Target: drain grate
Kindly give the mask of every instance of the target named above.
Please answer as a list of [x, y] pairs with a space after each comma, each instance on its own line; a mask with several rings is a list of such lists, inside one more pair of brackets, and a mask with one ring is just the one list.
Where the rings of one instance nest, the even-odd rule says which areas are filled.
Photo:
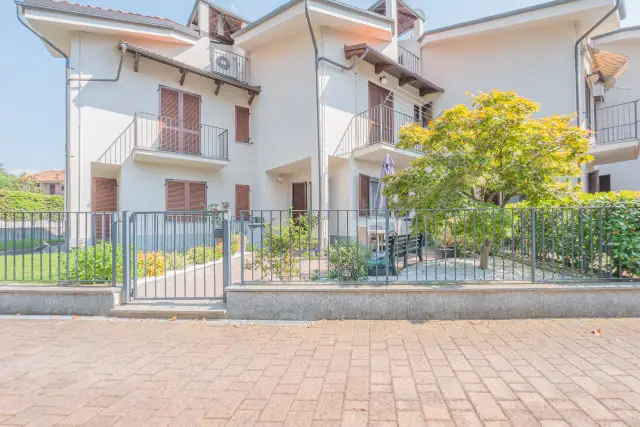
[[299, 321], [277, 320], [244, 320], [222, 319], [213, 319], [205, 321], [208, 323], [224, 325], [259, 325], [282, 326], [309, 326], [313, 324], [313, 321]]

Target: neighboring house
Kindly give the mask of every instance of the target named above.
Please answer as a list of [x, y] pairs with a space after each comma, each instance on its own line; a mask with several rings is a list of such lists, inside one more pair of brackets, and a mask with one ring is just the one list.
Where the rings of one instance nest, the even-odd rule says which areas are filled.
[[39, 182], [42, 193], [49, 195], [64, 195], [64, 170], [47, 170], [30, 175], [30, 177]]
[[[416, 122], [425, 125], [431, 117], [460, 102], [468, 102], [465, 91], [512, 90], [542, 103], [541, 115], [575, 113], [574, 42], [613, 7], [615, 0], [560, 0], [484, 19], [424, 32], [424, 13], [401, 0], [378, 0], [367, 11], [333, 0], [309, 0], [308, 18], [304, 0], [291, 0], [253, 23], [206, 0], [196, 0], [186, 26], [166, 19], [47, 0], [16, 1], [25, 23], [56, 46], [48, 49], [56, 56], [69, 56], [70, 95], [67, 158], [67, 210], [82, 211], [138, 211], [193, 210], [210, 203], [229, 201], [234, 216], [251, 209], [331, 209], [354, 210], [349, 222], [329, 221], [329, 235], [359, 233], [372, 206], [383, 157], [389, 152], [398, 170], [405, 167], [421, 153], [396, 148], [399, 127]], [[578, 64], [580, 112], [586, 110], [589, 63], [587, 40], [581, 46]], [[620, 28], [621, 13], [616, 12], [593, 32], [592, 36]], [[316, 71], [309, 19], [321, 60]], [[586, 113], [580, 123], [587, 125]]]

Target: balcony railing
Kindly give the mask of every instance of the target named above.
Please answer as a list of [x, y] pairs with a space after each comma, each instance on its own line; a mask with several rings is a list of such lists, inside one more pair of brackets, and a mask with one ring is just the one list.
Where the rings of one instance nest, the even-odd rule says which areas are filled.
[[406, 68], [410, 71], [416, 74], [420, 74], [419, 69], [420, 62], [419, 57], [399, 45], [398, 46], [398, 63]]
[[134, 149], [142, 149], [211, 159], [228, 160], [228, 133], [227, 129], [202, 124], [196, 121], [187, 121], [145, 113], [137, 112], [133, 121], [119, 136], [116, 140], [99, 159], [98, 163], [117, 165], [122, 165]]
[[[337, 156], [349, 156], [353, 150], [377, 144], [384, 144], [394, 146], [399, 142], [399, 130], [404, 126], [421, 122], [414, 117], [397, 111], [384, 105], [378, 105], [362, 113], [355, 115], [350, 122], [334, 155]], [[421, 147], [417, 146], [410, 151], [421, 152]]]
[[626, 103], [598, 108], [594, 112], [593, 117], [594, 119], [592, 128], [595, 132], [595, 141], [596, 145], [607, 144], [631, 140], [638, 139], [638, 100]]
[[237, 80], [244, 83], [248, 83], [249, 75], [248, 71], [249, 65], [248, 59], [235, 53], [220, 48], [215, 44], [210, 45], [210, 55], [211, 71]]

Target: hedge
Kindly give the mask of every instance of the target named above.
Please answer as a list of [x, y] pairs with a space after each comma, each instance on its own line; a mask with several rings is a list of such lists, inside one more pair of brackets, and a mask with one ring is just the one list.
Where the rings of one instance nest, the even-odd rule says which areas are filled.
[[47, 195], [39, 193], [33, 193], [18, 191], [12, 191], [0, 190], [0, 213], [7, 212], [62, 212], [64, 207], [63, 196]]

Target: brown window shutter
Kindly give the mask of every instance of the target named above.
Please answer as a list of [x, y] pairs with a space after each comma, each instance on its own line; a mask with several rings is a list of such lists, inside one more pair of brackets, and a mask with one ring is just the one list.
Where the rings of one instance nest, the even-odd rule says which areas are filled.
[[249, 118], [250, 114], [249, 109], [240, 106], [236, 106], [235, 115], [236, 113], [236, 119], [235, 123], [236, 131], [236, 142], [250, 143], [249, 124]]
[[206, 183], [196, 182], [188, 182], [188, 210], [192, 211], [196, 211], [204, 209], [203, 205], [206, 209], [207, 203], [206, 191], [207, 187]]
[[370, 196], [369, 191], [370, 177], [367, 175], [359, 174], [359, 216], [369, 216], [369, 200]]
[[[92, 207], [94, 212], [104, 213], [105, 212], [114, 212], [118, 210], [118, 193], [117, 180], [105, 178], [93, 178], [92, 199]], [[111, 228], [111, 215], [95, 215], [94, 220], [95, 240], [110, 240]]]
[[250, 187], [247, 185], [235, 185], [235, 215], [239, 218], [242, 211], [246, 212], [245, 213], [245, 218], [248, 218], [250, 215]]
[[187, 210], [187, 203], [186, 198], [187, 192], [186, 183], [185, 181], [167, 180], [166, 187], [166, 211], [183, 211]]
[[160, 149], [172, 151], [180, 151], [180, 92], [168, 88], [160, 87], [160, 105], [159, 132], [160, 139], [159, 144]]
[[201, 113], [200, 109], [201, 105], [201, 100], [199, 96], [182, 92], [182, 126], [183, 152], [191, 154], [195, 154], [199, 155], [201, 153], [200, 140], [201, 125], [200, 120]]

